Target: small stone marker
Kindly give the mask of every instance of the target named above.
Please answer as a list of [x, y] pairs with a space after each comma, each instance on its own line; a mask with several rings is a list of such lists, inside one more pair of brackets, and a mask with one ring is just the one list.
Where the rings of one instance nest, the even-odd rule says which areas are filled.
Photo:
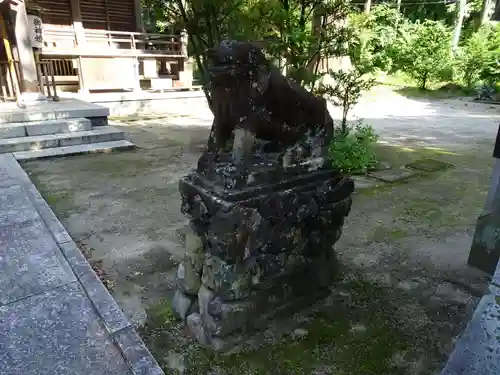
[[484, 214], [479, 217], [477, 221], [476, 228], [468, 260], [468, 264], [481, 270], [491, 275], [493, 275], [497, 266], [500, 255], [500, 125], [497, 132], [496, 142], [494, 147], [493, 156], [496, 160], [493, 169], [491, 183], [484, 209]]
[[485, 215], [478, 218], [472, 244], [471, 251], [469, 255], [468, 263], [473, 266], [491, 275], [494, 273], [498, 262], [500, 245], [500, 212], [494, 212]]
[[369, 171], [373, 171], [373, 172], [377, 171], [381, 171], [391, 169], [391, 167], [390, 163], [383, 161], [382, 161], [377, 164], [377, 165], [372, 168], [369, 168]]
[[428, 172], [433, 172], [451, 168], [454, 166], [449, 163], [433, 159], [428, 158], [424, 158], [413, 162], [406, 165], [407, 168]]
[[380, 185], [379, 181], [373, 178], [371, 178], [364, 176], [353, 176], [352, 178], [354, 181], [354, 185], [356, 190], [360, 190], [374, 188]]
[[392, 168], [394, 169], [383, 170], [381, 171], [371, 172], [368, 174], [369, 176], [382, 181], [391, 183], [400, 181], [405, 180], [419, 173], [418, 172], [404, 168]]
[[500, 263], [498, 263], [495, 272], [492, 278], [492, 285], [499, 287], [500, 287]]

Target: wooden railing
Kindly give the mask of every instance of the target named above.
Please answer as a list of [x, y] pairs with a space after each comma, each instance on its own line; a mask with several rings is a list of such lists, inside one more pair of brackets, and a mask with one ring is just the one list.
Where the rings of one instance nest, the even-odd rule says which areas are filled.
[[42, 60], [36, 62], [38, 81], [40, 85], [40, 89], [45, 96], [55, 101], [59, 101], [59, 97], [57, 93], [57, 87], [55, 79], [54, 68], [54, 62], [51, 60]]
[[45, 54], [55, 54], [58, 50], [61, 54], [68, 55], [73, 49], [78, 50], [79, 54], [91, 56], [95, 55], [104, 56], [108, 55], [145, 56], [149, 55], [171, 57], [187, 57], [187, 53], [182, 36], [178, 35], [156, 34], [133, 32], [127, 32], [83, 29], [79, 30], [71, 28], [57, 27], [46, 25], [44, 27], [44, 47], [41, 51]]
[[[80, 91], [95, 90], [122, 89], [140, 89], [142, 80], [147, 80], [142, 73], [146, 60], [150, 66], [151, 59], [158, 64], [158, 76], [170, 75], [179, 78], [187, 60], [187, 44], [186, 35], [175, 35], [81, 29], [44, 25], [44, 47], [39, 51], [42, 60], [52, 62], [51, 69], [59, 88], [73, 90], [78, 87]], [[127, 80], [122, 78], [125, 71]]]
[[66, 77], [77, 76], [78, 74], [77, 70], [75, 67], [74, 60], [70, 59], [57, 58], [51, 59], [49, 59], [53, 62], [54, 74], [56, 77], [56, 81], [58, 77]]
[[20, 94], [19, 93], [18, 73], [19, 69], [18, 63], [14, 61], [10, 62], [4, 61], [0, 61], [0, 101], [14, 101], [18, 100]]

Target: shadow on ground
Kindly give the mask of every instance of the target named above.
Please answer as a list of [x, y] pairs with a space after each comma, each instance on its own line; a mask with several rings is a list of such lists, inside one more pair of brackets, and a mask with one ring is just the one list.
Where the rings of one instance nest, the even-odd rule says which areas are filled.
[[494, 113], [488, 118], [475, 109], [468, 112], [462, 102], [447, 104], [425, 102], [428, 111], [419, 116], [413, 114], [389, 116], [368, 106], [365, 118], [381, 133], [383, 143], [379, 150], [380, 157], [397, 167], [426, 156], [452, 163], [455, 167], [445, 171], [422, 175], [402, 183], [359, 191], [355, 196], [352, 212], [337, 248], [344, 269], [329, 298], [291, 318], [278, 319], [265, 332], [249, 338], [243, 350], [227, 355], [213, 355], [194, 343], [174, 319], [168, 301], [175, 285], [175, 267], [184, 254], [178, 236], [187, 222], [181, 214], [177, 185], [179, 178], [194, 166], [208, 136], [210, 120], [206, 113], [165, 119], [137, 120], [122, 124], [128, 135], [140, 148], [131, 152], [76, 156], [52, 160], [26, 162], [24, 167], [73, 237], [88, 249], [91, 261], [100, 263], [114, 286], [113, 293], [118, 303], [139, 329], [150, 348], [168, 373], [203, 374], [314, 374], [358, 375], [373, 374], [430, 374], [439, 370], [471, 314], [485, 285], [485, 276], [465, 266], [476, 218], [480, 214], [489, 182], [492, 146], [496, 129]]

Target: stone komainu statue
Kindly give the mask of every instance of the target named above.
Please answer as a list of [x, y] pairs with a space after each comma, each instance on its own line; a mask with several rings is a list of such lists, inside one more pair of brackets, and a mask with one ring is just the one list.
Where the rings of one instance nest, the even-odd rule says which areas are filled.
[[341, 236], [345, 218], [350, 212], [354, 182], [324, 162], [326, 148], [332, 135], [333, 123], [324, 100], [316, 97], [285, 77], [271, 65], [260, 49], [249, 43], [227, 41], [207, 53], [214, 118], [207, 149], [198, 160], [198, 168], [182, 178], [178, 184], [182, 200], [181, 211], [189, 218], [190, 227], [187, 231], [185, 245], [186, 257], [177, 270], [178, 287], [173, 302], [174, 310], [200, 342], [219, 350], [227, 350], [242, 337], [237, 333], [249, 327], [261, 327], [278, 312], [288, 311], [310, 304], [327, 295], [336, 269], [335, 244]]
[[[236, 131], [234, 154], [249, 156], [254, 139], [263, 141], [267, 144], [266, 151], [283, 152], [301, 143], [302, 148], [306, 155], [311, 153], [311, 139], [319, 137], [327, 142], [333, 131], [333, 121], [328, 112], [326, 101], [313, 95], [296, 83], [283, 76], [279, 70], [273, 66], [260, 49], [252, 43], [233, 41], [223, 41], [218, 48], [207, 51], [207, 68], [209, 75], [214, 117], [211, 135], [209, 141], [209, 151], [217, 154], [228, 147], [234, 131], [239, 129], [241, 137], [251, 141], [240, 140]], [[238, 146], [244, 149], [238, 151]]]

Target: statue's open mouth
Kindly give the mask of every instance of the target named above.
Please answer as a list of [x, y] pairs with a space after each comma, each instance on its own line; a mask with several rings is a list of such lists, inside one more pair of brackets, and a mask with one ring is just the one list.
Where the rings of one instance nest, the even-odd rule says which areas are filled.
[[234, 59], [232, 55], [228, 53], [223, 53], [220, 51], [214, 49], [210, 49], [206, 51], [207, 65], [207, 69], [210, 74], [215, 76], [232, 75], [236, 73], [243, 73], [248, 71], [250, 67], [248, 64], [245, 64], [240, 61]]

